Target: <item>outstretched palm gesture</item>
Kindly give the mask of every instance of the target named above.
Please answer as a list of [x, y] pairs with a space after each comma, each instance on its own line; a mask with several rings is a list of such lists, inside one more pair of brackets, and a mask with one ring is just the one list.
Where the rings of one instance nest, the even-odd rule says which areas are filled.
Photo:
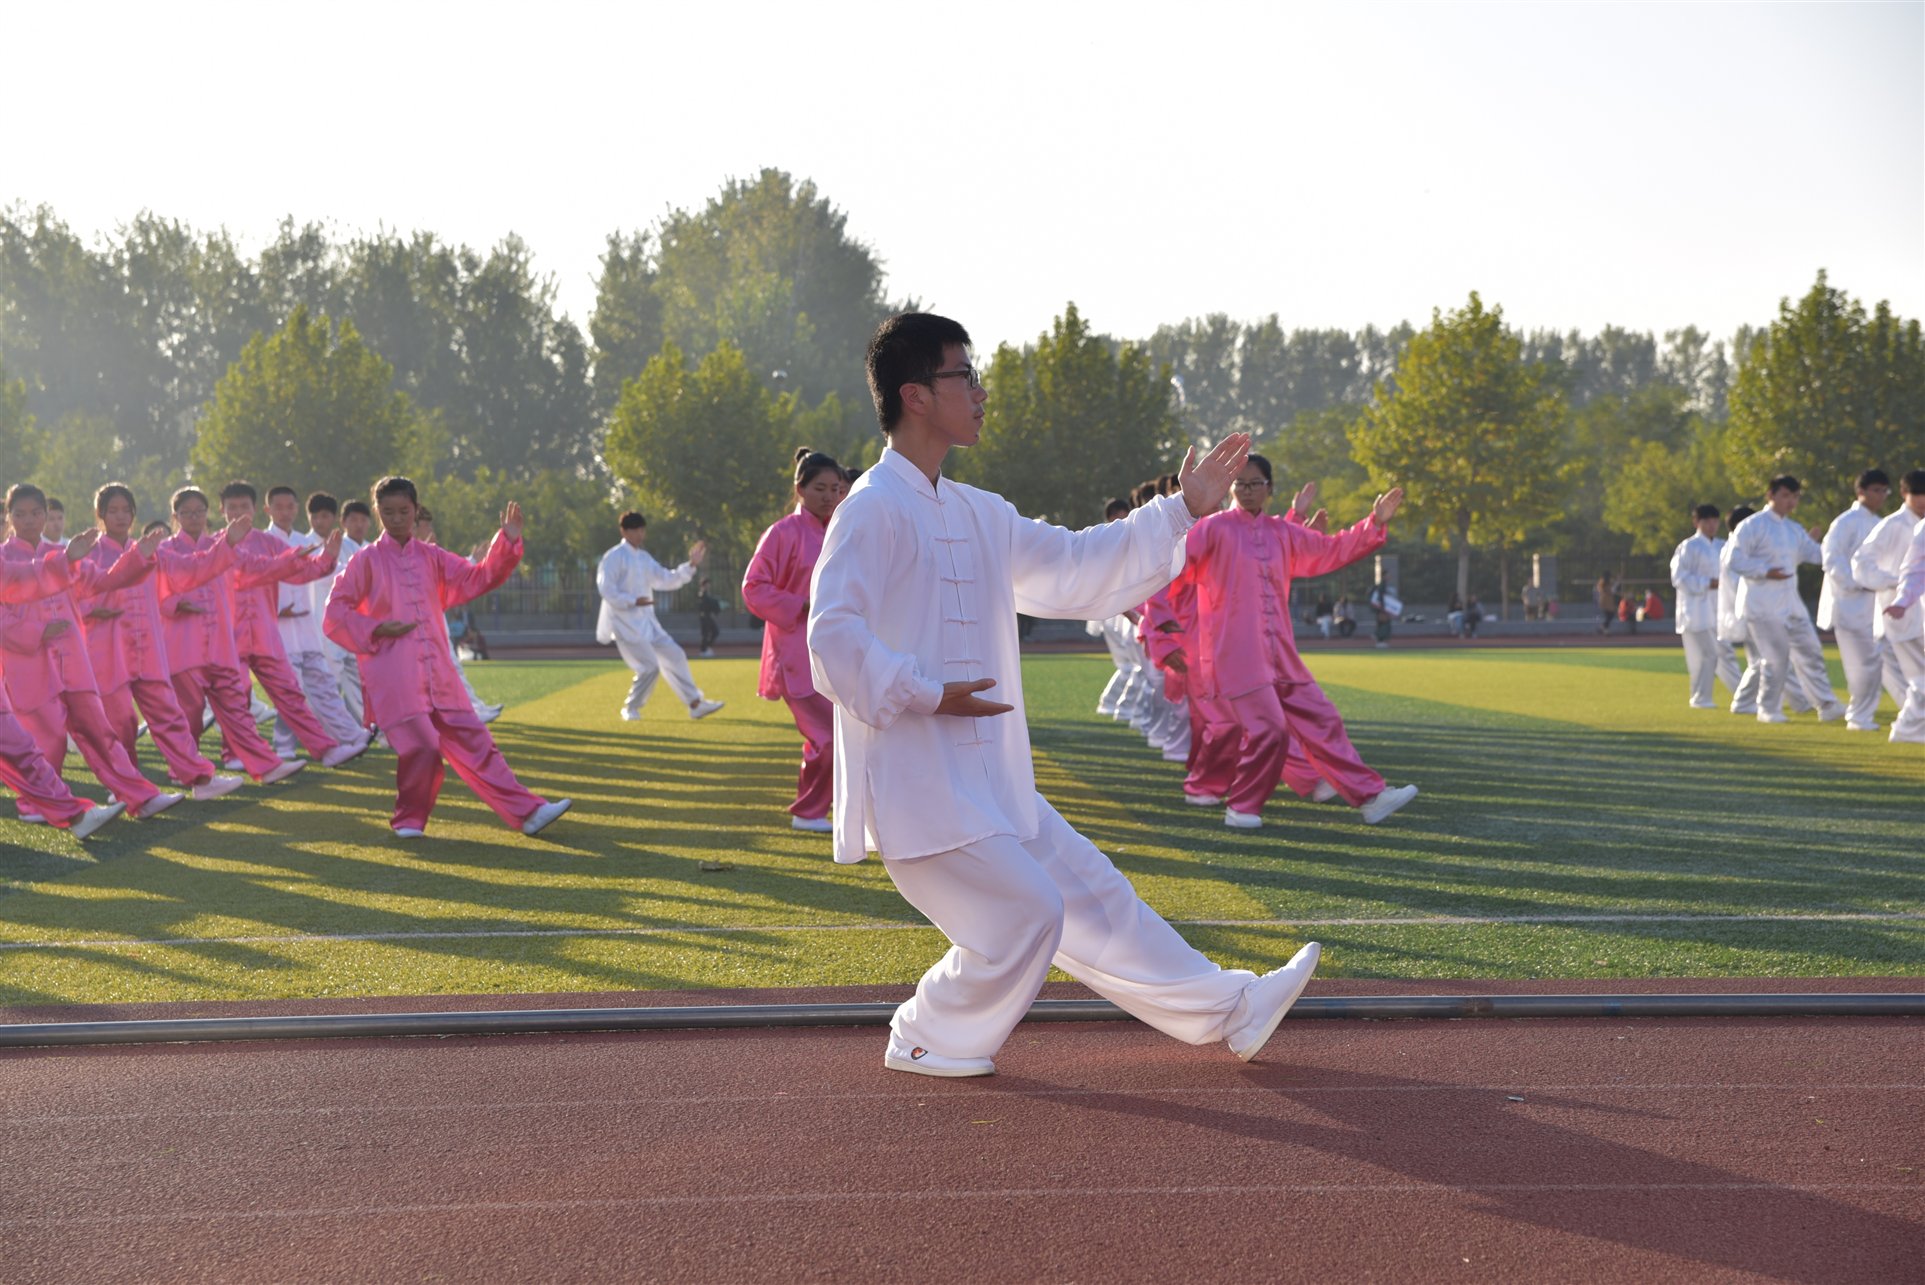
[[504, 510], [501, 521], [501, 531], [512, 540], [521, 540], [523, 533], [523, 521], [522, 512], [517, 501], [510, 500]]
[[1387, 524], [1400, 508], [1405, 498], [1405, 494], [1402, 486], [1395, 486], [1389, 491], [1378, 496], [1373, 505], [1371, 513], [1380, 525]]
[[101, 534], [100, 527], [89, 527], [84, 529], [70, 540], [66, 548], [66, 558], [69, 563], [77, 563], [91, 551]]
[[1219, 510], [1229, 493], [1232, 481], [1247, 460], [1252, 438], [1246, 433], [1230, 433], [1198, 460], [1193, 446], [1187, 453], [1178, 474], [1182, 496], [1192, 516], [1199, 519]]

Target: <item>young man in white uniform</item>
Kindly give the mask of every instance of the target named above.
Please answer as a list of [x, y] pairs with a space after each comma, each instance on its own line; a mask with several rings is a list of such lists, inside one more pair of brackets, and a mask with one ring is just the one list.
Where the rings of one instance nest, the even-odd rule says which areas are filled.
[[1890, 480], [1882, 470], [1870, 469], [1861, 474], [1855, 483], [1856, 502], [1832, 521], [1822, 541], [1823, 582], [1816, 619], [1817, 628], [1834, 632], [1848, 686], [1847, 730], [1878, 731], [1876, 717], [1887, 661], [1886, 648], [1875, 630], [1876, 611], [1873, 588], [1854, 579], [1851, 558], [1880, 520], [1880, 514], [1890, 494]]
[[[277, 587], [278, 609], [276, 624], [289, 664], [310, 707], [331, 738], [344, 745], [362, 743], [364, 747], [368, 734], [343, 701], [337, 670], [328, 658], [319, 620], [335, 578], [345, 569], [345, 558], [338, 555], [334, 574], [300, 585], [283, 582]], [[291, 487], [275, 486], [267, 492], [268, 534], [289, 547], [320, 547], [326, 539], [312, 529], [315, 510], [338, 510], [338, 502], [326, 492], [316, 492], [306, 501], [311, 529], [301, 533], [294, 529], [298, 498]], [[280, 758], [289, 759], [299, 752], [293, 729], [277, 715], [274, 722], [273, 745]]]
[[723, 702], [707, 700], [693, 679], [685, 653], [656, 618], [653, 603], [655, 592], [675, 589], [687, 584], [706, 558], [706, 545], [699, 541], [691, 547], [688, 559], [671, 572], [645, 551], [646, 521], [642, 514], [630, 510], [618, 519], [622, 540], [604, 554], [597, 571], [597, 587], [602, 600], [596, 635], [598, 643], [614, 643], [635, 676], [620, 712], [626, 721], [638, 720], [659, 676], [664, 676], [693, 719], [701, 719], [723, 707]]
[[1702, 504], [1693, 511], [1696, 532], [1678, 545], [1670, 563], [1671, 581], [1677, 591], [1676, 632], [1680, 635], [1687, 658], [1690, 707], [1715, 710], [1714, 679], [1720, 677], [1735, 694], [1741, 682], [1733, 648], [1720, 638], [1720, 555], [1725, 542], [1716, 537], [1722, 515], [1716, 505]]
[[[325, 541], [338, 523], [343, 532], [335, 570], [327, 579], [314, 582], [317, 602], [323, 610], [334, 583], [346, 569], [351, 558], [364, 547], [372, 517], [370, 507], [365, 501], [353, 500], [342, 506], [338, 514], [325, 509], [315, 510], [311, 498], [309, 516], [311, 531]], [[355, 655], [323, 635], [324, 653], [333, 667], [343, 704], [357, 725], [366, 727], [365, 702], [358, 662]]]
[[1925, 468], [1908, 472], [1900, 480], [1904, 501], [1895, 512], [1880, 521], [1853, 556], [1853, 579], [1875, 592], [1874, 627], [1886, 649], [1890, 667], [1898, 671], [1896, 683], [1889, 671], [1885, 677], [1886, 691], [1892, 691], [1902, 708], [1889, 736], [1892, 741], [1925, 741], [1925, 611], [1908, 609], [1893, 617], [1885, 611], [1897, 600], [1908, 557], [1914, 551], [1919, 532], [1925, 531]]
[[1763, 723], [1785, 722], [1784, 695], [1787, 681], [1797, 681], [1817, 708], [1821, 723], [1843, 718], [1846, 710], [1830, 687], [1821, 645], [1808, 610], [1797, 592], [1796, 569], [1800, 563], [1820, 563], [1823, 555], [1816, 539], [1817, 528], [1802, 529], [1788, 516], [1798, 507], [1801, 485], [1795, 477], [1783, 474], [1769, 482], [1767, 506], [1732, 532], [1730, 568], [1745, 579], [1742, 612], [1750, 642], [1761, 654], [1764, 664], [1757, 717]]
[[1034, 1000], [1052, 962], [1144, 1022], [1188, 1043], [1225, 1042], [1246, 1061], [1259, 1050], [1310, 979], [1320, 948], [1309, 944], [1284, 968], [1263, 976], [1220, 968], [1190, 946], [1140, 899], [1127, 879], [1036, 792], [1024, 713], [1016, 614], [1100, 620], [1147, 599], [1181, 567], [1185, 534], [1196, 518], [1219, 508], [1248, 450], [1248, 436], [1233, 433], [1202, 459], [1185, 458], [1181, 495], [1160, 497], [1121, 520], [1074, 532], [1024, 519], [1001, 497], [939, 476], [947, 451], [979, 440], [985, 399], [962, 326], [931, 314], [904, 314], [885, 321], [870, 342], [867, 373], [888, 447], [836, 511], [813, 576], [808, 636], [815, 685], [835, 703], [835, 860], [851, 864], [876, 847], [898, 889], [954, 943], [895, 1014], [883, 1064], [890, 1069], [940, 1076], [991, 1075], [994, 1055]]

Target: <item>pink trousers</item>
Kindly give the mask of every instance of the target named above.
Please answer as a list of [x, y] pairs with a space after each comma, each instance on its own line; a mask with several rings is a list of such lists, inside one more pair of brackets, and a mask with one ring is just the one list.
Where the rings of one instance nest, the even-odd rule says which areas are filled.
[[176, 670], [171, 681], [192, 736], [197, 744], [204, 730], [203, 711], [211, 704], [227, 750], [242, 763], [244, 770], [257, 781], [280, 765], [280, 760], [256, 728], [251, 713], [251, 691], [243, 672], [215, 664]]
[[820, 692], [800, 697], [784, 696], [803, 740], [803, 757], [798, 776], [796, 799], [789, 809], [795, 817], [813, 820], [827, 816], [831, 808], [833, 793], [833, 705]]
[[201, 752], [171, 683], [136, 678], [100, 697], [114, 733], [131, 760], [137, 758], [137, 731], [141, 717], [147, 722], [151, 739], [168, 766], [171, 779], [189, 787], [211, 780], [217, 769]]
[[1329, 781], [1348, 805], [1356, 807], [1384, 789], [1385, 779], [1364, 765], [1349, 739], [1340, 715], [1315, 683], [1273, 685], [1236, 698], [1229, 703], [1241, 733], [1234, 773], [1227, 800], [1229, 807], [1251, 815], [1260, 811], [1284, 776], [1293, 739], [1314, 773], [1308, 782], [1312, 789], [1317, 778]]
[[57, 827], [66, 828], [91, 807], [90, 801], [75, 797], [41, 752], [33, 738], [11, 712], [0, 710], [0, 780], [19, 797], [22, 813], [38, 815]]
[[[1190, 711], [1192, 732], [1188, 774], [1183, 788], [1186, 794], [1225, 797], [1232, 791], [1243, 733], [1232, 708], [1225, 702], [1192, 697]], [[1300, 797], [1309, 798], [1322, 778], [1318, 770], [1304, 752], [1298, 737], [1288, 735], [1281, 780]]]
[[309, 755], [317, 760], [340, 745], [312, 711], [293, 669], [283, 657], [264, 654], [242, 656], [243, 661], [258, 679], [277, 713]]
[[527, 790], [513, 773], [486, 728], [470, 710], [436, 710], [400, 720], [384, 729], [397, 758], [397, 800], [390, 824], [395, 828], [425, 829], [445, 778], [444, 760], [506, 824], [516, 828], [547, 801]]
[[16, 710], [16, 716], [56, 775], [63, 769], [70, 734], [88, 767], [104, 786], [134, 812], [158, 795], [158, 789], [141, 774], [117, 739], [97, 692], [68, 690], [32, 710]]

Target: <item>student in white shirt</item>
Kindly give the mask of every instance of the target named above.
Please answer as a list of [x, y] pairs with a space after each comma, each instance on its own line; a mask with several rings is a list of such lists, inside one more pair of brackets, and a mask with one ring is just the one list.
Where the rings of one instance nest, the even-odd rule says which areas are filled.
[[[343, 700], [337, 668], [328, 658], [320, 623], [328, 592], [346, 564], [346, 557], [338, 554], [334, 573], [312, 582], [279, 585], [276, 625], [290, 666], [311, 709], [331, 738], [342, 744], [366, 741], [368, 734]], [[318, 491], [309, 496], [306, 505], [311, 529], [299, 533], [293, 526], [298, 507], [296, 492], [289, 486], [273, 486], [267, 493], [268, 534], [289, 547], [320, 547], [326, 539], [314, 529], [317, 510], [331, 516], [340, 507], [333, 495]], [[273, 735], [274, 750], [285, 760], [294, 757], [299, 750], [293, 730], [277, 713]]]
[[[366, 545], [373, 520], [372, 510], [367, 501], [354, 499], [341, 506], [337, 521], [343, 532], [335, 572], [325, 580], [315, 582], [317, 600], [323, 608], [334, 583], [346, 569], [352, 557]], [[343, 704], [357, 724], [367, 727], [366, 706], [358, 660], [354, 654], [323, 635], [324, 653], [334, 668]], [[310, 528], [324, 540], [333, 532], [337, 516], [324, 510], [310, 512]]]
[[1875, 592], [1874, 627], [1886, 648], [1891, 670], [1885, 677], [1885, 689], [1894, 695], [1902, 709], [1889, 737], [1895, 741], [1925, 741], [1925, 611], [1907, 609], [1893, 615], [1886, 610], [1897, 601], [1906, 571], [1908, 556], [1914, 556], [1920, 531], [1925, 531], [1925, 468], [1906, 472], [1900, 483], [1905, 502], [1874, 528], [1853, 556], [1853, 579]]
[[1823, 583], [1816, 620], [1817, 628], [1834, 632], [1848, 687], [1847, 728], [1853, 731], [1877, 731], [1876, 715], [1887, 658], [1885, 645], [1875, 630], [1876, 611], [1873, 588], [1854, 579], [1852, 557], [1879, 522], [1881, 512], [1890, 494], [1890, 480], [1881, 469], [1866, 469], [1855, 483], [1856, 502], [1833, 520], [1822, 541]]
[[604, 554], [597, 569], [597, 588], [602, 600], [596, 635], [598, 643], [614, 643], [635, 676], [619, 714], [626, 721], [638, 720], [659, 676], [664, 676], [693, 719], [702, 719], [722, 708], [724, 702], [706, 699], [692, 676], [684, 651], [656, 618], [653, 602], [656, 591], [676, 589], [688, 583], [707, 556], [705, 543], [698, 541], [691, 548], [687, 559], [671, 572], [645, 551], [646, 518], [637, 511], [623, 512], [618, 522], [622, 539]]
[[1830, 687], [1821, 644], [1808, 611], [1797, 592], [1796, 569], [1800, 563], [1821, 563], [1822, 551], [1816, 540], [1817, 528], [1801, 529], [1789, 518], [1800, 500], [1801, 484], [1790, 474], [1773, 478], [1768, 487], [1768, 506], [1733, 531], [1729, 566], [1746, 580], [1742, 610], [1749, 639], [1762, 655], [1764, 665], [1757, 717], [1763, 723], [1785, 722], [1784, 695], [1787, 681], [1798, 681], [1818, 711], [1821, 723], [1843, 718], [1846, 710]]
[[883, 1062], [890, 1069], [939, 1076], [992, 1075], [995, 1054], [1036, 997], [1052, 962], [1143, 1021], [1187, 1043], [1225, 1042], [1246, 1061], [1261, 1048], [1308, 981], [1320, 949], [1309, 944], [1285, 967], [1262, 977], [1212, 964], [1144, 903], [1126, 878], [1037, 793], [1024, 712], [1016, 616], [1101, 620], [1147, 599], [1181, 567], [1185, 534], [1197, 516], [1218, 510], [1248, 451], [1249, 437], [1233, 433], [1201, 460], [1185, 458], [1180, 494], [1157, 498], [1123, 519], [1074, 532], [1023, 518], [1000, 496], [940, 477], [948, 450], [978, 441], [986, 399], [961, 325], [929, 314], [904, 314], [885, 320], [868, 345], [867, 374], [888, 447], [852, 490], [829, 526], [812, 585], [808, 640], [816, 686], [835, 704], [834, 859], [854, 863], [875, 847], [896, 887], [953, 942], [895, 1014]]
[[1720, 622], [1721, 581], [1720, 555], [1725, 543], [1717, 535], [1722, 516], [1716, 505], [1702, 504], [1693, 509], [1696, 532], [1678, 545], [1670, 562], [1671, 581], [1677, 591], [1676, 631], [1680, 636], [1686, 653], [1689, 685], [1689, 703], [1692, 708], [1716, 709], [1714, 679], [1722, 677], [1735, 694], [1741, 681], [1732, 646], [1721, 639]]

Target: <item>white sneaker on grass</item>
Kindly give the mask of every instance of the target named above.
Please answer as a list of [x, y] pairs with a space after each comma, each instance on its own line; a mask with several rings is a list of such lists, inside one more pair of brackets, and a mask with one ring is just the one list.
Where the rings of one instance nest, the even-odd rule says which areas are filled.
[[354, 741], [340, 744], [324, 754], [320, 760], [321, 766], [331, 769], [343, 765], [364, 753], [368, 745], [367, 739], [363, 737]]
[[520, 830], [524, 835], [533, 836], [541, 832], [572, 807], [572, 799], [562, 798], [542, 805], [523, 822]]
[[829, 817], [814, 818], [806, 818], [798, 816], [792, 816], [791, 825], [793, 830], [820, 833], [832, 832], [834, 825]]
[[303, 771], [307, 765], [306, 760], [283, 760], [261, 777], [261, 784], [274, 784], [292, 777]]
[[406, 839], [415, 839], [424, 837], [425, 831], [419, 828], [411, 827], [396, 827], [392, 830], [396, 837]]
[[1204, 807], [1218, 806], [1224, 803], [1224, 796], [1211, 794], [1196, 794], [1186, 792], [1183, 797], [1185, 803], [1193, 806]]
[[1242, 1023], [1226, 1035], [1226, 1043], [1240, 1060], [1249, 1061], [1260, 1051], [1308, 984], [1320, 958], [1320, 943], [1312, 942], [1307, 944], [1283, 967], [1253, 980], [1245, 989], [1239, 1001], [1238, 1011], [1246, 1015]]
[[178, 792], [161, 792], [143, 804], [136, 814], [141, 819], [150, 819], [157, 816], [183, 801], [186, 796]]
[[1244, 813], [1232, 808], [1226, 807], [1225, 816], [1225, 825], [1230, 828], [1247, 829], [1256, 829], [1262, 827], [1261, 815]]
[[1418, 787], [1411, 784], [1399, 787], [1387, 788], [1363, 803], [1359, 809], [1361, 819], [1367, 824], [1374, 825], [1380, 823], [1411, 802], [1419, 793]]
[[69, 829], [69, 833], [77, 840], [85, 840], [109, 821], [122, 814], [126, 805], [118, 800], [107, 804], [90, 807]]
[[1314, 803], [1323, 803], [1328, 802], [1338, 797], [1338, 789], [1326, 779], [1319, 779], [1309, 797], [1310, 801]]
[[707, 717], [723, 708], [725, 701], [703, 699], [690, 708], [691, 719], [699, 720]]
[[244, 783], [244, 778], [230, 775], [216, 775], [208, 780], [191, 787], [191, 797], [196, 801], [206, 801], [222, 797], [240, 788]]

